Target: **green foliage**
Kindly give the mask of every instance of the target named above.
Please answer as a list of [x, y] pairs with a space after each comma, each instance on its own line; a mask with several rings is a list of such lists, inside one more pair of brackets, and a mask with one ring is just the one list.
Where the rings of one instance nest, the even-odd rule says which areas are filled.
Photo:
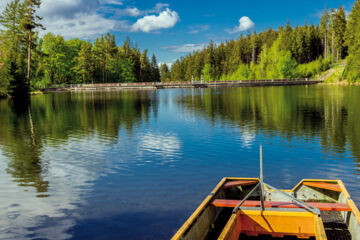
[[199, 80], [203, 75], [203, 79], [207, 81], [220, 79], [224, 80], [243, 79], [267, 79], [297, 77], [297, 65], [312, 62], [319, 58], [323, 53], [323, 43], [321, 35], [320, 27], [312, 25], [298, 26], [293, 29], [288, 23], [285, 28], [281, 27], [276, 31], [270, 28], [259, 33], [255, 32], [252, 34], [240, 35], [238, 39], [217, 45], [212, 42], [202, 50], [191, 53], [187, 57], [182, 58], [172, 65], [171, 72], [175, 72], [172, 76], [172, 80], [180, 81], [180, 76], [183, 76], [182, 80], [188, 80], [192, 79]]
[[161, 64], [160, 68], [161, 82], [166, 82], [170, 81], [171, 77], [169, 69], [167, 65], [168, 64], [162, 63], [164, 64]]
[[349, 20], [347, 25], [346, 36], [346, 44], [349, 50], [349, 56], [347, 59], [347, 65], [345, 71], [345, 77], [348, 81], [352, 82], [360, 80], [360, 0], [356, 0], [353, 8], [349, 16]]
[[291, 53], [289, 52], [290, 51], [286, 52], [284, 56], [281, 56], [278, 65], [278, 67], [281, 78], [285, 78], [285, 79], [289, 78], [293, 78], [297, 77], [297, 71], [296, 66], [297, 68], [297, 62], [291, 57]]
[[183, 64], [183, 59], [179, 60], [177, 60], [172, 64], [171, 71], [171, 81], [184, 81], [185, 77], [184, 69]]
[[344, 8], [339, 6], [339, 7], [334, 16], [333, 17], [334, 27], [333, 25], [334, 37], [334, 41], [337, 58], [337, 62], [339, 62], [339, 61], [345, 53], [344, 52], [345, 39], [346, 23], [346, 17]]
[[151, 62], [150, 66], [151, 80], [151, 82], [159, 82], [160, 80], [160, 72], [157, 62], [156, 56], [153, 53]]
[[17, 64], [15, 60], [10, 60], [6, 66], [7, 70], [7, 77], [6, 77], [9, 81], [9, 87], [8, 91], [10, 95], [16, 98], [21, 99], [25, 98], [28, 96], [29, 92], [29, 87], [26, 83], [26, 76], [23, 71], [21, 71]]
[[234, 73], [228, 75], [224, 75], [222, 76], [222, 80], [232, 80], [230, 81], [239, 80], [246, 80], [250, 79], [250, 70], [248, 66], [249, 65], [243, 64], [242, 63]]
[[[67, 55], [68, 50], [65, 41], [63, 37], [58, 35], [56, 37], [53, 33], [48, 33], [43, 37], [42, 42], [42, 50], [45, 56], [45, 64], [44, 68], [46, 73], [50, 79], [50, 83], [53, 84], [57, 83], [61, 84], [65, 82], [67, 73], [70, 68], [70, 63], [68, 61], [69, 59]], [[56, 78], [56, 83], [55, 81]]]
[[305, 64], [298, 65], [297, 70], [299, 77], [308, 78], [315, 76], [329, 69], [331, 64], [329, 60], [324, 60], [321, 56], [320, 58], [312, 62]]
[[210, 64], [205, 64], [205, 65], [202, 71], [202, 80], [206, 81], [210, 81], [214, 79], [212, 78], [213, 72]]
[[84, 42], [81, 46], [81, 48], [77, 57], [75, 57], [75, 65], [73, 69], [77, 74], [81, 76], [83, 84], [84, 83], [93, 83], [94, 79], [94, 67], [93, 60], [92, 47], [91, 43], [87, 42]]
[[345, 71], [345, 78], [350, 82], [360, 81], [360, 49], [358, 49], [358, 50], [350, 55], [347, 59], [347, 63]]
[[124, 82], [132, 82], [136, 81], [136, 77], [133, 71], [134, 66], [130, 59], [126, 58], [122, 58], [121, 61], [121, 65], [120, 70], [121, 68], [120, 77], [121, 81]]
[[19, 0], [15, 0], [7, 5], [0, 17], [0, 22], [3, 27], [0, 34], [2, 36], [1, 41], [1, 61], [0, 65], [1, 71], [0, 86], [2, 94], [7, 93], [15, 97], [24, 97], [28, 94], [29, 86], [26, 77], [26, 67], [25, 67], [27, 47], [24, 43], [24, 31], [21, 23], [24, 17], [24, 5]]

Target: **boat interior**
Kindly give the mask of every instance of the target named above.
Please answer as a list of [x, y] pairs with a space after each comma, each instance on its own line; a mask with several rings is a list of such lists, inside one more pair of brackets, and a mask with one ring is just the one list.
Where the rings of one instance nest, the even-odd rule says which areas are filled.
[[307, 179], [303, 180], [291, 190], [279, 190], [257, 178], [223, 178], [213, 191], [208, 195], [204, 201], [173, 237], [172, 240], [181, 239], [185, 240], [192, 239], [219, 239], [223, 240], [254, 239], [296, 239], [337, 240], [360, 240], [360, 213], [341, 180], [317, 180]]

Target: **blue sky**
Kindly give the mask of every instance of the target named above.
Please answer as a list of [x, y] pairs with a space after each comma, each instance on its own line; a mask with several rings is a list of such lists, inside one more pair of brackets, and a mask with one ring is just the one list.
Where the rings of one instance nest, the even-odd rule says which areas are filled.
[[[251, 1], [231, 0], [216, 1], [164, 0], [51, 0], [43, 0], [39, 14], [44, 17], [43, 23], [49, 32], [62, 35], [67, 39], [76, 37], [91, 40], [109, 31], [116, 36], [120, 46], [127, 36], [142, 49], [148, 49], [150, 54], [155, 53], [159, 62], [171, 63], [181, 56], [185, 55], [190, 51], [201, 48], [211, 40], [218, 42], [235, 39], [242, 33], [246, 33], [246, 29], [260, 31], [268, 27], [277, 28], [289, 20], [291, 25], [302, 24], [306, 21], [310, 24], [319, 22], [320, 14], [326, 5], [330, 8], [336, 8], [340, 5], [345, 7], [347, 11], [351, 10], [354, 0], [255, 0]], [[2, 10], [9, 0], [2, 0], [0, 4], [0, 10]], [[241, 18], [243, 23], [238, 23]]]

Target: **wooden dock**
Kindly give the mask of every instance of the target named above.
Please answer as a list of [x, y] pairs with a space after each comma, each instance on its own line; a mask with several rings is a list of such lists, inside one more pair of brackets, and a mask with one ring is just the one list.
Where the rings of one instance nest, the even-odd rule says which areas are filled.
[[321, 83], [324, 82], [320, 80], [302, 79], [273, 79], [271, 80], [252, 80], [230, 81], [222, 81], [200, 82], [185, 81], [183, 82], [154, 82], [132, 83], [115, 83], [93, 84], [76, 84], [54, 85], [47, 88], [42, 91], [47, 92], [75, 91], [106, 91], [110, 90], [133, 89], [157, 89], [180, 88], [203, 88], [226, 87], [238, 87], [261, 86], [275, 86], [298, 85], [308, 85]]

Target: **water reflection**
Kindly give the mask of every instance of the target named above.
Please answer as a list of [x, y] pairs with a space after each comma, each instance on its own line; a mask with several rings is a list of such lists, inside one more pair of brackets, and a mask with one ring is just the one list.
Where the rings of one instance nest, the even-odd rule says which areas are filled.
[[68, 215], [69, 211], [76, 210], [84, 201], [82, 197], [93, 190], [94, 182], [101, 174], [102, 169], [107, 165], [104, 151], [109, 151], [111, 145], [117, 144], [120, 139], [119, 132], [123, 129], [131, 134], [134, 128], [148, 121], [150, 114], [156, 117], [157, 111], [157, 98], [155, 92], [126, 91], [115, 93], [67, 94], [49, 95], [34, 97], [31, 102], [19, 104], [9, 100], [0, 102], [0, 167], [7, 170], [0, 173], [0, 186], [2, 198], [0, 205], [0, 238], [5, 239], [33, 238], [46, 239], [67, 239], [73, 235], [67, 231], [76, 225], [76, 220]]
[[205, 92], [200, 92], [190, 95], [185, 95], [179, 96], [178, 100], [179, 104], [183, 106], [192, 114], [200, 114], [213, 123], [230, 121], [238, 126], [241, 132], [243, 146], [250, 144], [256, 133], [263, 132], [268, 135], [280, 134], [284, 138], [290, 139], [294, 137], [299, 137], [309, 140], [320, 136], [321, 143], [324, 149], [340, 153], [345, 153], [348, 143], [351, 150], [358, 160], [360, 159], [360, 115], [357, 110], [357, 105], [360, 101], [360, 87], [341, 87], [311, 86], [309, 87], [281, 87], [253, 88], [210, 89]]
[[173, 134], [169, 134], [169, 133], [164, 135], [160, 134], [148, 133], [148, 134], [141, 136], [140, 136], [138, 148], [139, 150], [139, 154], [142, 154], [142, 151], [146, 151], [163, 156], [165, 158], [170, 158], [177, 154], [181, 148], [181, 143], [177, 136]]
[[66, 239], [73, 238], [168, 239], [219, 180], [222, 176], [258, 176], [258, 145], [263, 143], [265, 151], [265, 180], [281, 188], [293, 187], [301, 178], [343, 178], [355, 201], [360, 202], [359, 180], [360, 176], [360, 113], [356, 111], [360, 98], [360, 87], [346, 87], [302, 86], [294, 87], [197, 89], [180, 89], [176, 90], [69, 93], [34, 96], [29, 104], [16, 105], [10, 100], [0, 101], [0, 170], [0, 195], [0, 238], [11, 239]]

